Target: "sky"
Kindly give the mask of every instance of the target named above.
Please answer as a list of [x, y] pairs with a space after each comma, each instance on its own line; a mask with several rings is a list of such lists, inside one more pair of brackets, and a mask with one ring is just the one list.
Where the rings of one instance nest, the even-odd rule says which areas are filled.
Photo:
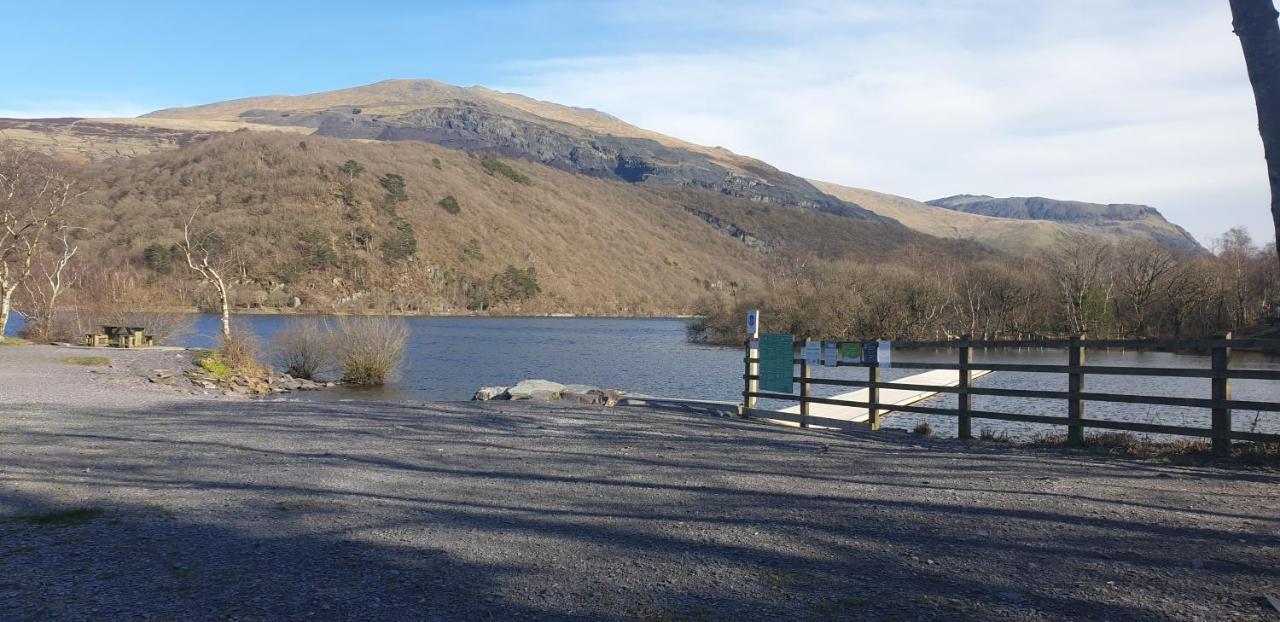
[[797, 175], [926, 200], [961, 193], [1151, 204], [1206, 244], [1231, 226], [1246, 226], [1257, 241], [1272, 241], [1267, 180], [1252, 95], [1226, 0], [950, 0], [810, 2], [705, 1], [477, 2], [42, 2], [0, 1], [0, 117], [132, 116], [156, 109], [267, 94], [303, 94], [398, 78], [430, 78], [462, 86], [482, 85], [569, 105], [595, 108], [647, 129], [756, 157]]

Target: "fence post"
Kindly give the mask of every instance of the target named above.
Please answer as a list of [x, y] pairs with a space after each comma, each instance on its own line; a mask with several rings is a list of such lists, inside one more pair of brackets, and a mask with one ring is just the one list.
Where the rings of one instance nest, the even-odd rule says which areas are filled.
[[758, 391], [758, 380], [747, 378], [754, 375], [758, 375], [758, 363], [750, 361], [759, 357], [758, 349], [752, 347], [752, 339], [748, 338], [745, 343], [746, 360], [745, 365], [743, 403], [743, 409], [742, 416], [746, 416], [748, 411], [754, 408], [757, 400], [750, 394]]
[[963, 334], [961, 338], [959, 349], [959, 374], [958, 387], [962, 390], [958, 395], [958, 439], [972, 439], [971, 420], [970, 414], [972, 403], [972, 397], [968, 391], [971, 385], [972, 377], [970, 367], [972, 363], [971, 334]]
[[811, 375], [811, 370], [807, 359], [802, 358], [800, 365], [800, 420], [799, 424], [801, 428], [807, 428], [810, 409], [810, 404], [808, 400], [811, 394], [811, 386], [809, 382]]
[[[1227, 344], [1213, 347], [1211, 361], [1214, 374], [1211, 383], [1211, 396], [1214, 401], [1231, 399], [1231, 381], [1226, 375], [1230, 362], [1230, 348]], [[1231, 448], [1231, 439], [1225, 435], [1232, 430], [1232, 414], [1230, 408], [1214, 406], [1212, 410], [1211, 426], [1212, 430], [1212, 451], [1215, 456], [1229, 456]], [[1232, 337], [1232, 333], [1228, 332], [1221, 339], [1229, 341]]]
[[[868, 421], [870, 429], [874, 431], [880, 429], [878, 415], [879, 388], [872, 385], [869, 389], [869, 394]], [[881, 378], [880, 370], [877, 363], [870, 363], [868, 367], [868, 380], [873, 383], [879, 383]]]
[[1085, 365], [1086, 358], [1081, 336], [1073, 336], [1068, 350], [1069, 354], [1069, 366], [1078, 370], [1068, 373], [1068, 415], [1069, 421], [1067, 442], [1071, 445], [1084, 445], [1084, 427], [1079, 422], [1084, 416], [1084, 402], [1079, 396], [1084, 390], [1085, 383], [1083, 370], [1078, 369]]

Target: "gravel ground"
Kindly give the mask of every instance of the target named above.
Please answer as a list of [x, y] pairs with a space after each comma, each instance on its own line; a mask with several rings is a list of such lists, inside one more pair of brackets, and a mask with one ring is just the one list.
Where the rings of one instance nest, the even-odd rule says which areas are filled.
[[928, 440], [897, 432], [838, 436], [672, 411], [502, 402], [421, 404], [211, 400], [171, 388], [138, 386], [127, 379], [173, 353], [112, 352], [115, 364], [98, 375], [57, 361], [67, 350], [4, 346], [0, 364], [0, 620], [516, 620], [1277, 620], [1262, 595], [1280, 595], [1280, 473], [1166, 466], [991, 444]]

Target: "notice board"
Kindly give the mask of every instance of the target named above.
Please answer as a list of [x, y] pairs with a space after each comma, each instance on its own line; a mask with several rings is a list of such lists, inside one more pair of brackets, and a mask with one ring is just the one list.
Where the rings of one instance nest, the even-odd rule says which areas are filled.
[[764, 334], [760, 336], [759, 357], [759, 382], [760, 390], [766, 392], [792, 393], [793, 389], [794, 363], [794, 336], [789, 334]]

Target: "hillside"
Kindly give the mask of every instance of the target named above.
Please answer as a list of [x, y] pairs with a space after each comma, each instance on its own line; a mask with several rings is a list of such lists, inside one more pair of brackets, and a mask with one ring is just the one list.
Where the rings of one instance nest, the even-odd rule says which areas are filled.
[[479, 87], [462, 88], [429, 80], [390, 80], [370, 85], [311, 95], [257, 97], [184, 108], [159, 110], [143, 117], [150, 120], [191, 120], [252, 123], [272, 126], [310, 128], [319, 136], [390, 141], [423, 141], [476, 153], [490, 153], [525, 158], [569, 172], [660, 187], [697, 188], [774, 204], [804, 207], [852, 218], [885, 222], [883, 218], [859, 206], [823, 193], [805, 180], [761, 162], [720, 149], [698, 146], [635, 127], [598, 111], [563, 106]]
[[1149, 237], [1168, 247], [1191, 252], [1200, 252], [1204, 250], [1189, 233], [1180, 227], [1169, 222], [1154, 207], [1131, 204], [1102, 204], [1034, 197], [1018, 197], [1000, 198], [983, 195], [957, 195], [927, 202], [931, 206], [962, 213], [1027, 221], [1043, 221], [1086, 226], [1118, 236], [1142, 236]]
[[[179, 293], [192, 287], [189, 273], [162, 251], [181, 238], [182, 219], [199, 207], [198, 227], [215, 227], [226, 242], [238, 279], [236, 301], [239, 307], [279, 307], [299, 303], [304, 311], [337, 311], [387, 307], [406, 312], [566, 312], [607, 315], [688, 313], [706, 293], [754, 287], [791, 258], [869, 257], [913, 246], [935, 254], [960, 255], [976, 248], [915, 233], [897, 224], [853, 219], [799, 207], [770, 205], [703, 191], [663, 188], [572, 174], [547, 166], [518, 160], [504, 161], [419, 142], [382, 143], [263, 132], [219, 134], [174, 150], [94, 164], [85, 169], [91, 191], [84, 214], [86, 256], [101, 257], [103, 265], [130, 266], [154, 286]], [[341, 170], [348, 159], [364, 170], [354, 175]]]

